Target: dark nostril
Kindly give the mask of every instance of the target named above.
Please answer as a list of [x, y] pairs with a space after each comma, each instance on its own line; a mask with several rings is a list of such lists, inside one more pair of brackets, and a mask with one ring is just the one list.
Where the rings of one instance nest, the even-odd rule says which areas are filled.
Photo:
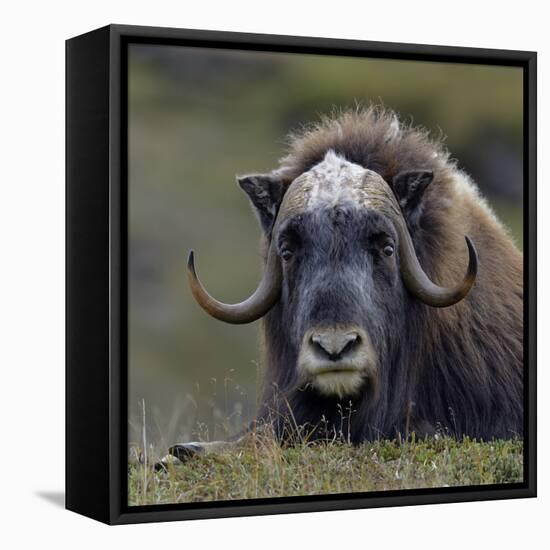
[[331, 331], [326, 333], [317, 333], [312, 335], [310, 339], [311, 346], [322, 356], [332, 361], [336, 361], [341, 360], [347, 354], [353, 350], [359, 344], [361, 340], [358, 334], [354, 332], [346, 333], [340, 333]]
[[360, 338], [358, 334], [353, 334], [353, 335], [348, 341], [339, 353], [342, 356], [349, 352], [350, 351], [357, 346], [360, 342]]

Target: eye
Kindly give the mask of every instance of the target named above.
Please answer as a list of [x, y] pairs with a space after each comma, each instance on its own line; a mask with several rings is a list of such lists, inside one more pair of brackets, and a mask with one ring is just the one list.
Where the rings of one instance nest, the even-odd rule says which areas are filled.
[[293, 252], [292, 250], [288, 248], [284, 248], [281, 252], [280, 254], [282, 259], [285, 261], [289, 261], [292, 257], [293, 256]]
[[393, 244], [389, 243], [388, 243], [383, 247], [382, 251], [384, 254], [385, 255], [389, 257], [393, 255], [394, 253], [394, 248]]
[[278, 243], [279, 254], [283, 262], [289, 262], [294, 256], [297, 250], [300, 246], [301, 241], [295, 229], [289, 225], [279, 234]]

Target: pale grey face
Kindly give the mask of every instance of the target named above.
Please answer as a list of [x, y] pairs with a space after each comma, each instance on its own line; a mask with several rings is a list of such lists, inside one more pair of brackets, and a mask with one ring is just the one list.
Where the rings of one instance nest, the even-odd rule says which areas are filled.
[[[385, 211], [398, 211], [398, 206], [390, 188], [380, 176], [329, 151], [321, 162], [295, 180], [286, 193], [281, 208], [282, 215], [274, 232], [284, 258], [287, 250], [297, 246], [288, 235], [290, 226], [298, 219], [302, 220], [301, 239], [308, 242], [301, 252], [301, 270], [309, 273], [301, 279], [297, 274], [298, 266], [288, 265], [284, 278], [297, 288], [303, 284], [300, 294], [304, 331], [298, 346], [297, 370], [302, 379], [324, 395], [350, 396], [359, 392], [368, 379], [375, 388], [377, 375], [377, 354], [371, 342], [368, 324], [362, 322], [363, 315], [377, 308], [369, 303], [372, 262], [364, 261], [368, 253], [348, 241], [362, 242], [364, 236], [362, 228], [370, 210]], [[397, 270], [390, 265], [395, 241], [389, 228], [384, 241], [378, 244], [387, 251], [386, 263], [395, 276]], [[331, 300], [331, 294], [338, 294], [338, 300]], [[346, 302], [356, 302], [352, 307], [346, 307]], [[348, 220], [345, 224], [339, 218]]]

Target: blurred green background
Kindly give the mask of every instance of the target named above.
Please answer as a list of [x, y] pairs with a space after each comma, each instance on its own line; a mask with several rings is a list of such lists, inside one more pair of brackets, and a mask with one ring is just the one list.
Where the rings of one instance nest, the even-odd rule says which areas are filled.
[[397, 111], [403, 120], [429, 129], [436, 136], [442, 136], [460, 167], [472, 175], [502, 221], [509, 227], [521, 249], [522, 237], [522, 69], [508, 67], [369, 59], [131, 44], [129, 58], [129, 409], [130, 441], [140, 441], [144, 421], [149, 441], [162, 445], [195, 438], [220, 438], [237, 430], [255, 414], [260, 373], [258, 325], [232, 326], [211, 319], [194, 303], [187, 286], [185, 264], [189, 248], [197, 252], [197, 270], [210, 292], [224, 301], [240, 301], [254, 289], [260, 277], [259, 227], [247, 200], [235, 182], [235, 174], [271, 170], [285, 151], [285, 135], [336, 108], [379, 102]]

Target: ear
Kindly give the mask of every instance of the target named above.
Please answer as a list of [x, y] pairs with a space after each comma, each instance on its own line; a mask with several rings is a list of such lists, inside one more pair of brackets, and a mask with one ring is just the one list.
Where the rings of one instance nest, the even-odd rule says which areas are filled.
[[420, 204], [424, 192], [428, 185], [433, 181], [434, 175], [432, 170], [411, 170], [398, 173], [393, 179], [393, 189], [403, 213], [412, 214]]
[[251, 174], [253, 175], [238, 176], [237, 180], [240, 186], [248, 196], [257, 214], [263, 230], [266, 234], [270, 231], [277, 215], [278, 211], [283, 195], [283, 185], [280, 176], [273, 174]]

